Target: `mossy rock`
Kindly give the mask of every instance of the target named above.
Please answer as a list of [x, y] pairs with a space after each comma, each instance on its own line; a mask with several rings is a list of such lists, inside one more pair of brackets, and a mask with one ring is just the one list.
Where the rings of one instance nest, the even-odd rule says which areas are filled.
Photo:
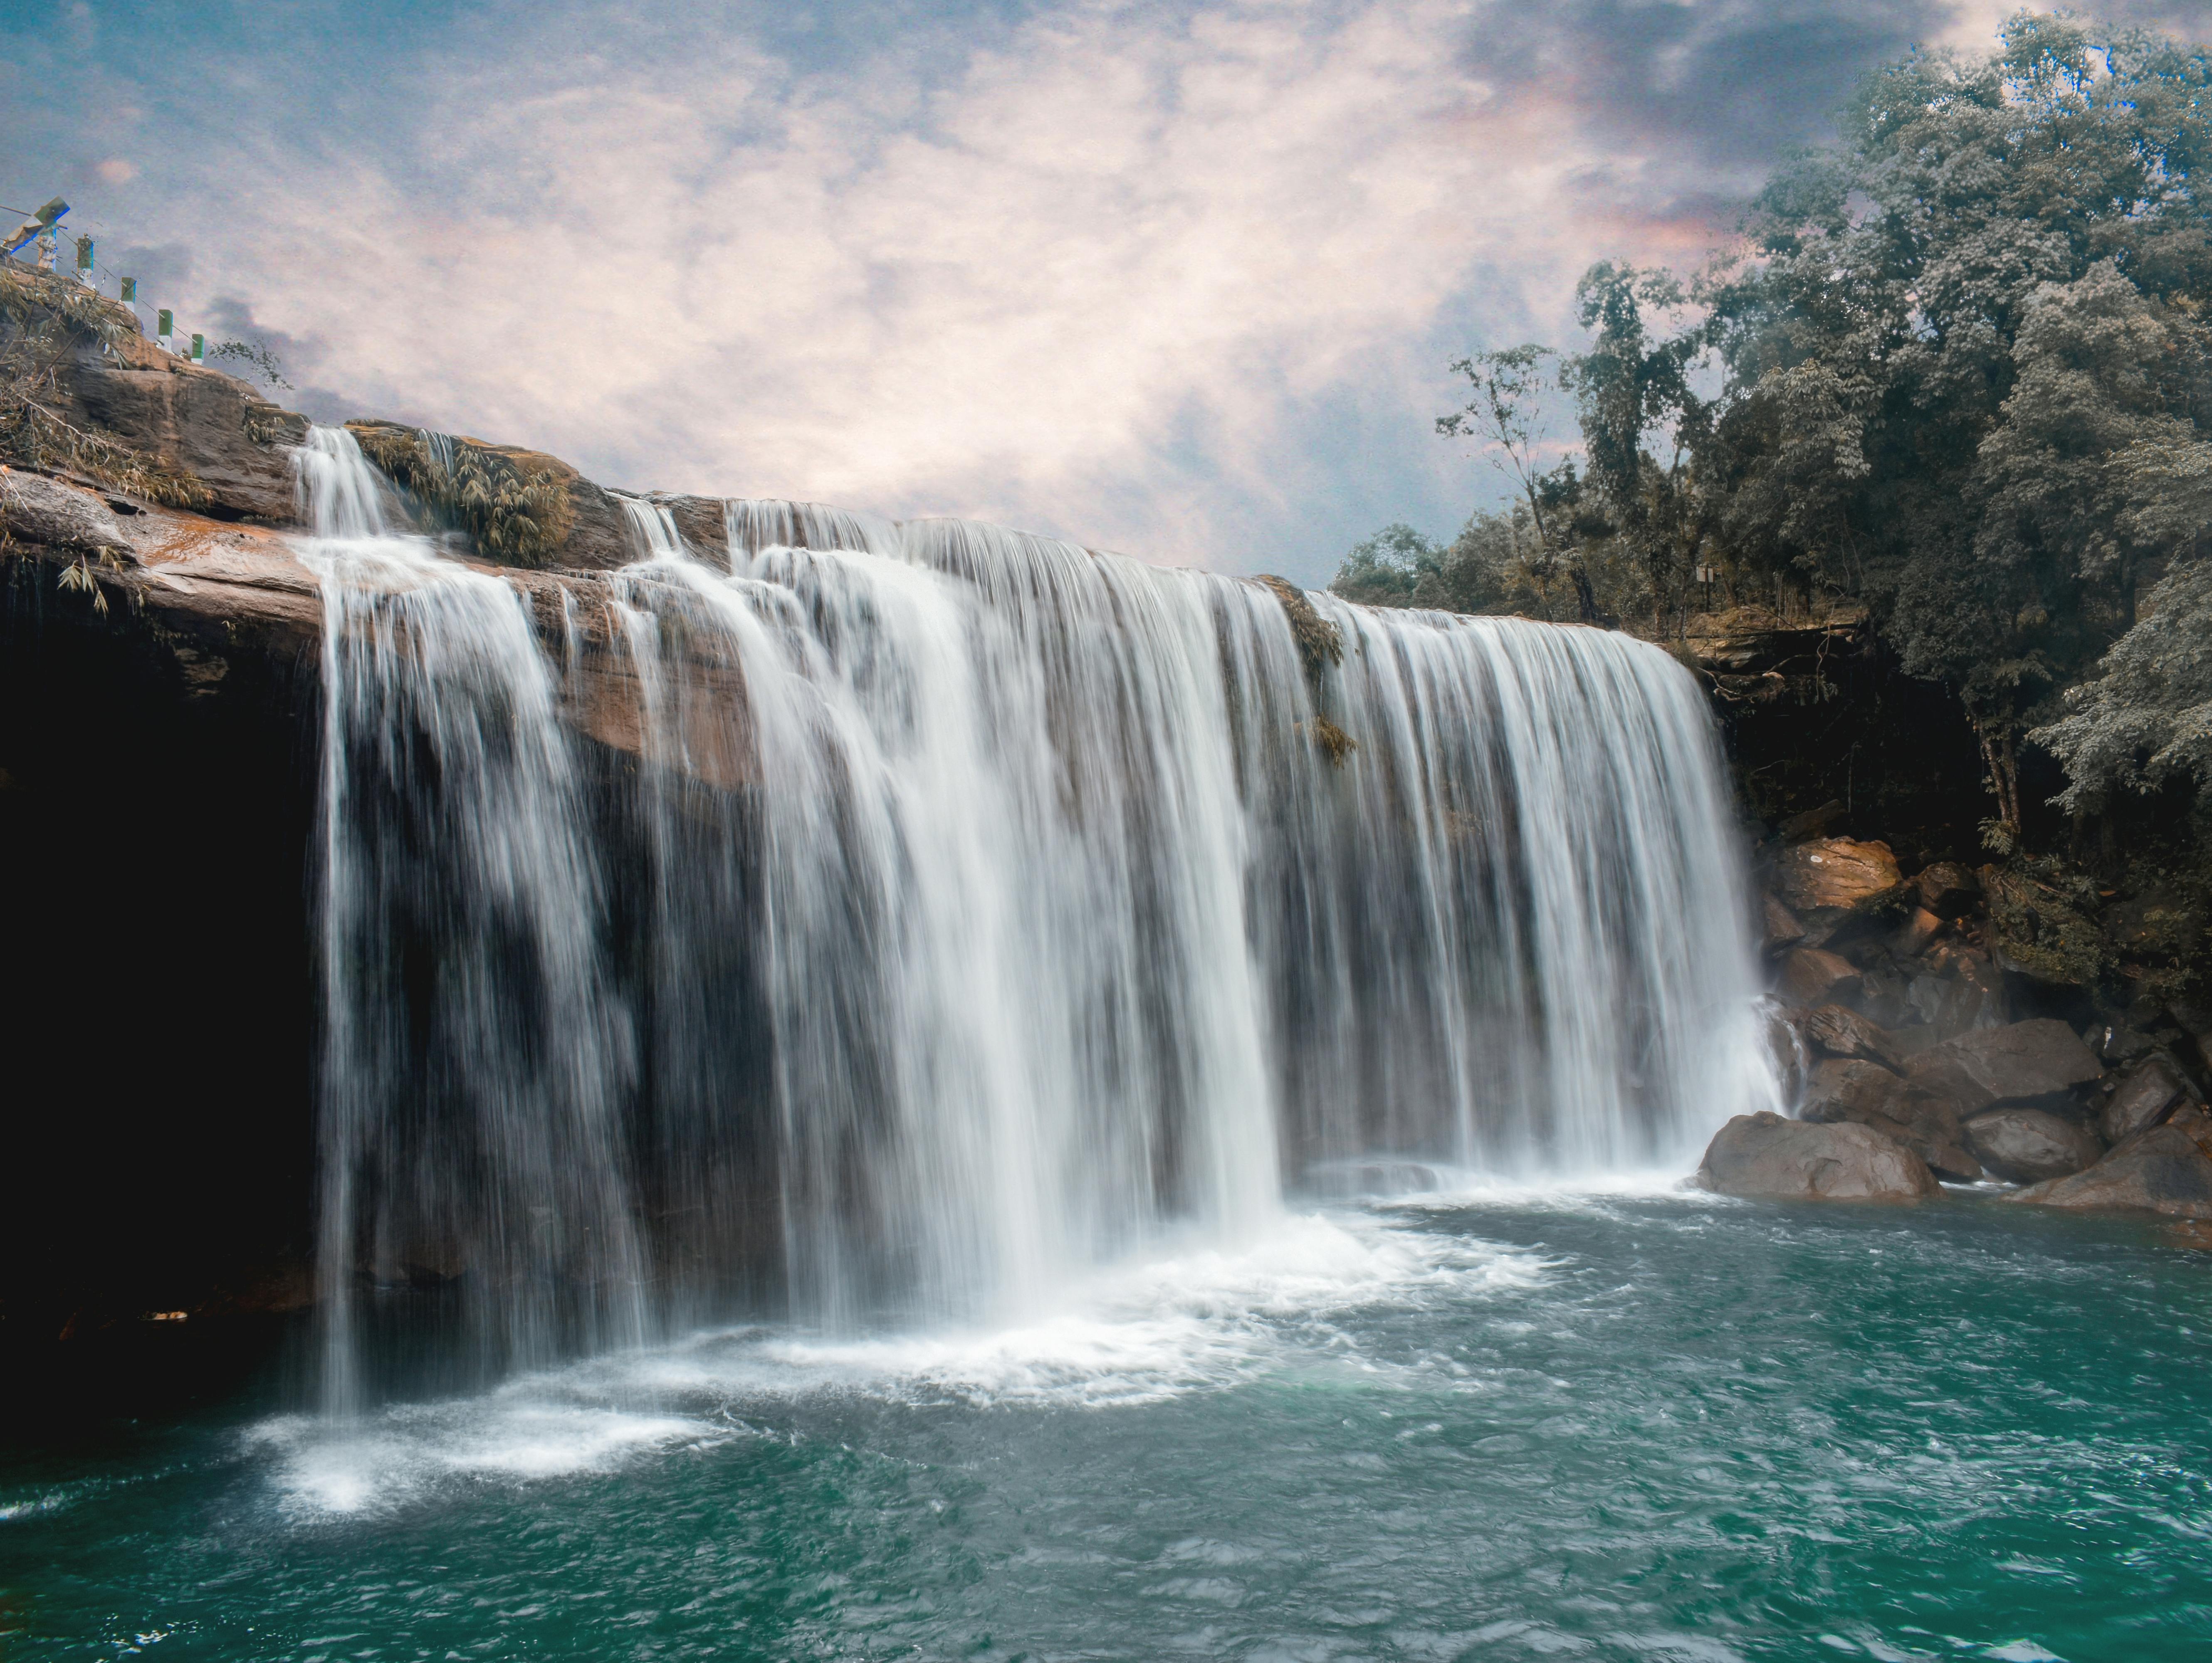
[[1980, 876], [1988, 909], [1990, 941], [2008, 966], [2045, 983], [2094, 988], [2111, 966], [2110, 949], [2100, 925], [2061, 889], [2036, 878], [1993, 865], [1981, 868]]
[[1283, 608], [1308, 677], [1318, 686], [1324, 671], [1341, 663], [1344, 646], [1337, 626], [1321, 616], [1306, 593], [1278, 575], [1264, 574], [1257, 580], [1273, 592]]
[[557, 563], [575, 525], [575, 486], [581, 482], [573, 469], [550, 458], [463, 436], [446, 435], [380, 422], [357, 421], [347, 424], [369, 459], [426, 508], [470, 536], [484, 558], [504, 564], [540, 567]]
[[207, 508], [215, 494], [192, 470], [98, 426], [81, 408], [74, 386], [82, 364], [114, 362], [137, 337], [137, 320], [128, 310], [71, 280], [0, 264], [0, 459], [30, 470], [72, 476], [155, 503], [189, 509]]

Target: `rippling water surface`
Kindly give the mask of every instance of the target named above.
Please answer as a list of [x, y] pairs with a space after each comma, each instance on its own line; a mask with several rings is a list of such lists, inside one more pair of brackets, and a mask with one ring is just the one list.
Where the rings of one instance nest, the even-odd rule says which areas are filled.
[[386, 1410], [340, 1434], [312, 1419], [236, 1415], [137, 1428], [58, 1456], [27, 1435], [0, 1470], [0, 1654], [10, 1658], [1082, 1658], [1399, 1659], [2193, 1658], [2212, 1655], [2212, 1264], [2146, 1228], [2039, 1217], [1966, 1198], [1912, 1212], [1765, 1208], [1657, 1191], [1591, 1195], [1495, 1193], [1310, 1212], [1237, 1255], [1164, 1246], [1025, 1327], [849, 1342], [750, 1329], [519, 1381], [487, 1397]]

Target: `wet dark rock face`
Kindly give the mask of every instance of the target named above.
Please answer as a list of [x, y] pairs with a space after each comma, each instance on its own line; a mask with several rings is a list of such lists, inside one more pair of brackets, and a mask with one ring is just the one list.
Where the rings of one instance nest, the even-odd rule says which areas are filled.
[[252, 650], [226, 653], [185, 632], [95, 616], [82, 597], [57, 592], [48, 563], [25, 558], [0, 567], [0, 853], [13, 875], [0, 978], [0, 1041], [11, 1072], [0, 1178], [0, 1344], [9, 1351], [211, 1302], [238, 1310], [297, 1305], [303, 1298], [312, 1131], [312, 1006], [306, 865], [313, 828], [315, 676], [313, 657]]
[[[12, 1112], [0, 1128], [0, 1377], [21, 1359], [95, 1356], [167, 1336], [298, 1313], [310, 1299], [319, 986], [312, 914], [320, 727], [321, 595], [288, 538], [299, 517], [290, 452], [308, 427], [238, 379], [161, 353], [112, 306], [106, 333], [71, 334], [47, 395], [58, 414], [128, 459], [160, 499], [66, 467], [0, 469], [0, 847], [13, 874], [0, 999]], [[606, 649], [604, 605], [582, 604], [570, 719], [610, 782], [635, 765], [637, 688]], [[565, 567], [615, 567], [634, 555], [619, 502], [562, 464], [514, 452], [559, 474], [581, 505]], [[572, 570], [512, 574], [550, 636], [563, 629], [563, 588], [597, 581]], [[720, 512], [685, 499], [678, 519], [711, 556]], [[728, 790], [739, 772], [702, 743], [701, 788]], [[64, 1376], [89, 1382], [100, 1372], [90, 1360]], [[71, 294], [47, 322], [91, 304]]]

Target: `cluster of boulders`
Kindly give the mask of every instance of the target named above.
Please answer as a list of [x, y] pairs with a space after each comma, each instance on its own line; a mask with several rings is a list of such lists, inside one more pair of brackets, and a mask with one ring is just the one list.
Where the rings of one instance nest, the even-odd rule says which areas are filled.
[[2001, 871], [1937, 861], [1906, 878], [1887, 844], [1812, 835], [1784, 844], [1768, 862], [1763, 924], [1773, 985], [1772, 1041], [1795, 1118], [1768, 1113], [1735, 1117], [1711, 1142], [1698, 1176], [1705, 1187], [1732, 1195], [1790, 1199], [1917, 1200], [1942, 1194], [1942, 1183], [2011, 1185], [2010, 1199], [2062, 1207], [2128, 1209], [2183, 1218], [2212, 1219], [2212, 1115], [2205, 1108], [2212, 1018], [2190, 1004], [2138, 1000], [2123, 1014], [2021, 1015], [2021, 1006], [2052, 1004], [2008, 957], [1988, 922], [1987, 894], [2006, 882]]

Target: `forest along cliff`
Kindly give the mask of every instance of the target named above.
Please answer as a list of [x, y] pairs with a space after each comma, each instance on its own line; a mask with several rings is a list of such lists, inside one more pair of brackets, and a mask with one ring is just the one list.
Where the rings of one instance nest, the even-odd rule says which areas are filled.
[[[1905, 1199], [1937, 1193], [1932, 1180], [2023, 1185], [2016, 1199], [2059, 1206], [2119, 1208], [2191, 1221], [2212, 1220], [2212, 1122], [2201, 1112], [2212, 1081], [2203, 874], [2192, 863], [2192, 817], [2170, 798], [2165, 834], [2129, 856], [2080, 859], [1978, 848], [1972, 815], [1984, 784], [1968, 726], [1940, 687], [1903, 676], [1856, 603], [1832, 602], [1783, 619], [1767, 608], [1691, 616], [1677, 647], [1712, 689], [1746, 808], [1785, 804], [1823, 786], [1850, 793], [1746, 825], [1756, 845], [1763, 948], [1776, 1003], [1772, 1035], [1789, 1099], [1803, 1122], [1866, 1128], [1911, 1157], [1899, 1164], [1883, 1144], [1763, 1124], [1734, 1126], [1717, 1140], [1702, 1175], [1711, 1187], [1738, 1194]], [[2110, 829], [2077, 822], [2075, 829], [2092, 849]]]

